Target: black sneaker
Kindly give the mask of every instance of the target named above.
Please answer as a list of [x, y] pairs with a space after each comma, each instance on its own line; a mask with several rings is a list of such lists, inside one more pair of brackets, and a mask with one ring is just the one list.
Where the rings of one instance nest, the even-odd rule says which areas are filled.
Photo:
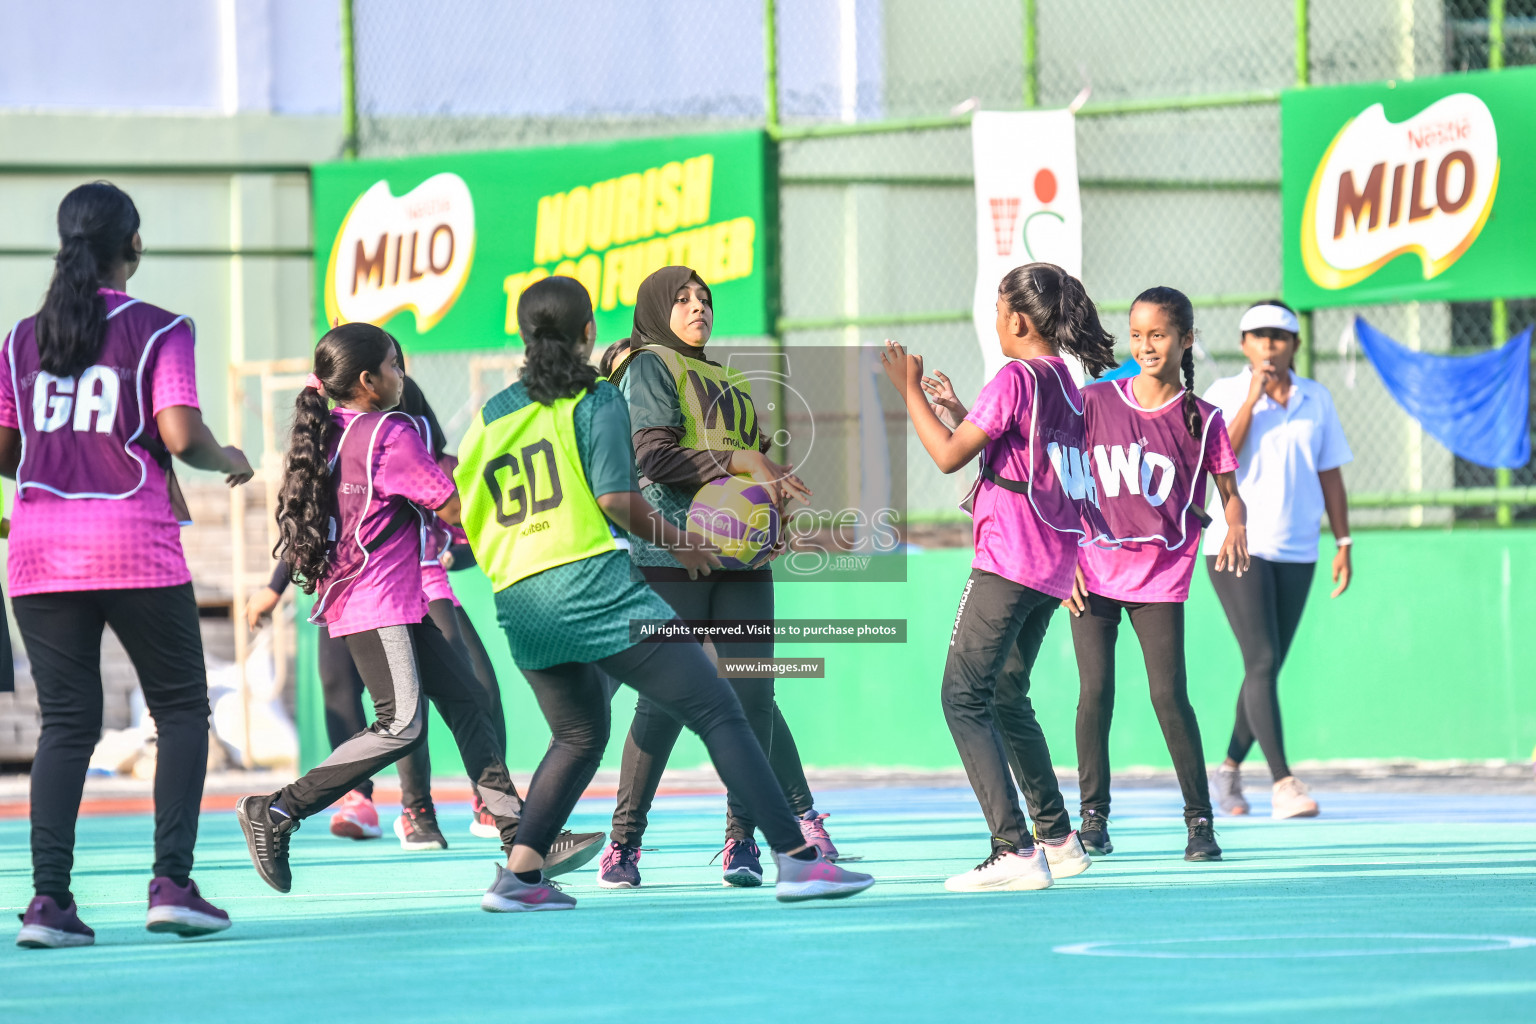
[[410, 851], [439, 850], [448, 849], [448, 844], [439, 827], [433, 805], [429, 802], [418, 807], [403, 807], [401, 815], [394, 822], [394, 831], [399, 839], [402, 848]]
[[1107, 819], [1100, 811], [1084, 811], [1078, 831], [1078, 837], [1084, 849], [1092, 856], [1101, 856], [1113, 853], [1113, 845], [1109, 836]]
[[1222, 852], [1215, 840], [1214, 829], [1210, 818], [1200, 817], [1187, 822], [1188, 842], [1184, 856], [1185, 860], [1190, 862], [1207, 861], [1218, 861], [1222, 859]]
[[588, 863], [602, 852], [605, 833], [601, 832], [576, 834], [566, 829], [558, 834], [546, 855], [543, 870], [545, 877], [550, 878], [579, 869]]
[[289, 863], [289, 843], [291, 834], [301, 826], [299, 820], [281, 816], [274, 818], [269, 810], [275, 796], [249, 796], [240, 800], [237, 806], [237, 816], [245, 835], [252, 862], [262, 878], [269, 886], [282, 893], [290, 892], [292, 879]]

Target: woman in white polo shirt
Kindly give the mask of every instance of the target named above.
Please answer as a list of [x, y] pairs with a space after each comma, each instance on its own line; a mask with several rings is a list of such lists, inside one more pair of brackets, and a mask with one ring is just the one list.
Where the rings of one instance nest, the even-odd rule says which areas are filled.
[[1245, 671], [1226, 759], [1218, 768], [1212, 788], [1224, 813], [1247, 815], [1250, 808], [1241, 791], [1239, 767], [1257, 739], [1273, 778], [1272, 817], [1315, 817], [1319, 807], [1290, 770], [1285, 754], [1277, 690], [1278, 676], [1300, 620], [1314, 574], [1322, 518], [1326, 512], [1338, 547], [1332, 563], [1335, 599], [1349, 586], [1352, 572], [1346, 498], [1340, 467], [1352, 458], [1328, 390], [1316, 381], [1298, 376], [1291, 370], [1299, 332], [1298, 316], [1281, 301], [1271, 300], [1252, 306], [1241, 318], [1242, 350], [1252, 366], [1239, 374], [1214, 381], [1203, 397], [1221, 409], [1238, 462], [1237, 483], [1248, 509], [1249, 572], [1240, 576], [1214, 570], [1226, 527], [1218, 516], [1206, 533], [1204, 545], [1211, 579], [1242, 652]]

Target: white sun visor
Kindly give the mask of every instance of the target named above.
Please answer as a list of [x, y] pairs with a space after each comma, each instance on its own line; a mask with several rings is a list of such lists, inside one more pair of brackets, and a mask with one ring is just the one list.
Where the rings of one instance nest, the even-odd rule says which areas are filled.
[[1296, 314], [1286, 308], [1274, 305], [1267, 304], [1253, 307], [1245, 312], [1240, 321], [1239, 328], [1242, 333], [1268, 328], [1276, 328], [1300, 335], [1300, 325]]

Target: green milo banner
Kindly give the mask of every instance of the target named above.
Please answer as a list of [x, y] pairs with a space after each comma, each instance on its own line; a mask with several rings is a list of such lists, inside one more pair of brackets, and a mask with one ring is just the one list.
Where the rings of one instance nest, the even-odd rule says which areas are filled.
[[717, 335], [758, 336], [771, 333], [772, 220], [768, 205], [769, 148], [762, 132], [737, 132], [514, 150], [321, 164], [313, 173], [319, 329], [337, 322], [365, 321], [385, 326], [411, 351], [501, 348], [517, 344], [516, 304], [524, 288], [549, 274], [576, 277], [592, 295], [601, 344], [630, 334], [636, 290], [647, 274], [670, 263], [693, 266], [713, 289]]
[[1471, 301], [1536, 294], [1536, 114], [1536, 67], [1391, 82], [1289, 90], [1281, 97], [1285, 295], [1288, 301], [1301, 308], [1411, 301]]

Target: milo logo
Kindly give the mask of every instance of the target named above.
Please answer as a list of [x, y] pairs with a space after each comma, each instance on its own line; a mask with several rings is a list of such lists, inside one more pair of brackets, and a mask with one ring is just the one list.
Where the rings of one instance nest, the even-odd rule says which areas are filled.
[[1435, 278], [1456, 262], [1476, 240], [1492, 209], [1500, 172], [1498, 140], [1493, 117], [1482, 99], [1466, 92], [1444, 97], [1404, 122], [1389, 122], [1380, 103], [1370, 106], [1342, 128], [1326, 151], [1312, 178], [1301, 221], [1301, 254], [1306, 273], [1319, 287], [1337, 290], [1357, 284], [1399, 255], [1412, 252], [1419, 256], [1424, 280]]
[[407, 308], [414, 312], [417, 332], [429, 331], [451, 309], [467, 282], [475, 246], [474, 208], [467, 184], [456, 174], [440, 172], [400, 197], [394, 196], [387, 181], [378, 181], [358, 198], [342, 222], [329, 257], [325, 282], [326, 321], [384, 323]]

